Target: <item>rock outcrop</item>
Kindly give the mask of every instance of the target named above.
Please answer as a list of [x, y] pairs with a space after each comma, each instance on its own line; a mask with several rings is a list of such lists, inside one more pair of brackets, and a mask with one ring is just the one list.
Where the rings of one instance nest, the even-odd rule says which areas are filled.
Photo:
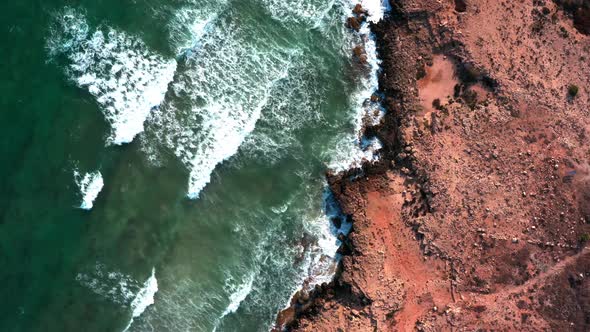
[[[332, 284], [317, 289], [292, 316], [287, 328], [296, 331], [459, 331], [486, 330], [509, 331], [590, 331], [590, 251], [585, 247], [590, 238], [590, 138], [590, 96], [590, 38], [582, 33], [577, 20], [550, 1], [422, 0], [396, 0], [387, 18], [373, 27], [383, 68], [379, 85], [387, 112], [381, 124], [370, 132], [383, 142], [383, 159], [374, 165], [365, 165], [362, 174], [329, 175], [329, 183], [344, 211], [354, 220], [340, 271]], [[579, 86], [576, 98], [568, 98], [568, 85]]]

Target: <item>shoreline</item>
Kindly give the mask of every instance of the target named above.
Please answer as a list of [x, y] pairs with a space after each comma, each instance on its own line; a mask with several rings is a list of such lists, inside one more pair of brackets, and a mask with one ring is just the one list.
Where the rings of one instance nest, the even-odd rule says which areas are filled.
[[[589, 37], [573, 24], [571, 16], [556, 3], [490, 4], [483, 1], [451, 1], [403, 0], [392, 4], [389, 16], [372, 26], [382, 67], [378, 85], [387, 111], [379, 126], [365, 128], [365, 135], [378, 138], [382, 144], [380, 161], [341, 173], [327, 175], [328, 183], [345, 214], [353, 219], [353, 229], [340, 249], [345, 253], [334, 280], [307, 295], [293, 297], [291, 308], [279, 313], [277, 325], [293, 331], [411, 331], [469, 330], [473, 328], [531, 330], [551, 329], [581, 331], [589, 327], [583, 313], [589, 311], [590, 252], [584, 248], [590, 231], [588, 202], [590, 184], [587, 179], [588, 159], [585, 149], [589, 99], [587, 92], [574, 96], [568, 95], [568, 85], [588, 83], [589, 65], [581, 60], [590, 48]], [[543, 76], [557, 78], [547, 82], [536, 78]], [[560, 74], [569, 67], [568, 76]], [[516, 13], [519, 19], [507, 19]], [[486, 26], [477, 22], [485, 18]]]
[[[358, 92], [359, 100], [356, 129], [358, 142], [352, 142], [360, 154], [352, 158], [350, 164], [345, 168], [336, 167], [327, 171], [326, 175], [327, 187], [336, 204], [340, 205], [340, 201], [333, 191], [332, 180], [336, 178], [362, 176], [368, 165], [380, 164], [382, 146], [380, 140], [374, 133], [381, 123], [386, 112], [384, 108], [380, 97], [379, 80], [381, 69], [376, 37], [373, 30], [373, 26], [383, 20], [390, 8], [387, 1], [377, 0], [371, 2], [369, 8], [363, 8], [364, 1], [360, 1], [353, 6], [344, 25], [357, 40], [353, 42], [351, 50], [352, 59], [356, 62], [360, 72], [368, 76], [366, 84], [370, 85], [371, 91], [367, 88]], [[342, 213], [342, 208], [338, 206], [338, 216], [328, 215], [331, 226], [337, 229], [338, 248], [335, 253], [335, 270], [330, 282], [317, 283], [310, 289], [306, 279], [303, 285], [296, 290], [289, 300], [285, 308], [278, 312], [275, 324], [271, 327], [270, 331], [279, 331], [291, 329], [297, 321], [298, 316], [306, 313], [317, 298], [321, 297], [332, 291], [342, 271], [342, 257], [351, 254], [351, 245], [348, 237], [352, 224], [344, 232], [340, 231], [342, 224], [353, 223], [349, 214]], [[338, 225], [334, 222], [334, 218], [339, 219]]]

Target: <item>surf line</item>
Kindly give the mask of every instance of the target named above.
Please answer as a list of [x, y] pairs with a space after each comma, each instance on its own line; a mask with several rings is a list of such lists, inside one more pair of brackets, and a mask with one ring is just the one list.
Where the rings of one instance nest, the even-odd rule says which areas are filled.
[[243, 281], [237, 288], [229, 297], [230, 302], [224, 311], [221, 315], [216, 321], [212, 332], [216, 332], [219, 325], [226, 316], [230, 314], [235, 313], [239, 308], [241, 304], [248, 296], [252, 290], [253, 284], [255, 277], [256, 272], [254, 271], [246, 277]]
[[155, 266], [152, 270], [151, 276], [148, 278], [131, 303], [131, 308], [133, 309], [132, 316], [128, 324], [122, 332], [126, 332], [131, 326], [135, 319], [142, 315], [145, 310], [151, 305], [155, 303], [154, 297], [158, 290], [158, 285], [157, 280], [155, 274]]
[[[375, 37], [371, 30], [371, 26], [382, 20], [390, 8], [388, 0], [363, 0], [359, 2], [348, 2], [352, 13], [346, 20], [346, 25], [350, 30], [354, 38], [352, 49], [352, 57], [360, 65], [361, 71], [366, 77], [360, 90], [354, 97], [353, 104], [356, 108], [355, 128], [357, 137], [353, 143], [358, 151], [347, 161], [347, 165], [333, 169], [329, 169], [329, 174], [345, 173], [353, 169], [361, 169], [364, 164], [378, 161], [381, 144], [378, 138], [365, 136], [366, 129], [380, 124], [385, 114], [385, 109], [381, 104], [381, 99], [379, 92], [378, 76], [381, 62], [378, 57]], [[300, 309], [306, 307], [305, 303], [311, 303], [314, 299], [315, 289], [322, 288], [318, 283], [310, 285], [309, 281], [315, 279], [310, 274], [303, 278], [302, 283], [293, 294], [285, 307], [277, 316], [275, 324], [270, 327], [270, 331], [281, 331], [295, 319]], [[328, 188], [328, 195], [324, 195], [324, 212], [331, 225], [333, 235], [338, 247], [342, 246], [352, 226], [351, 220], [341, 212], [335, 199], [330, 193]], [[332, 256], [336, 265], [342, 256], [337, 248]], [[312, 265], [305, 270], [318, 272]], [[312, 260], [310, 264], [318, 263]], [[333, 280], [335, 273], [329, 279]]]
[[365, 162], [376, 162], [379, 158], [378, 153], [382, 146], [378, 138], [365, 136], [366, 129], [380, 124], [385, 114], [385, 109], [382, 105], [379, 90], [378, 76], [381, 69], [381, 61], [378, 57], [375, 37], [371, 29], [372, 25], [382, 20], [390, 8], [388, 0], [363, 0], [357, 3], [351, 2], [351, 14], [345, 22], [355, 39], [352, 51], [354, 60], [360, 65], [362, 74], [366, 75], [361, 91], [356, 95], [356, 105], [358, 105], [356, 121], [357, 143], [361, 151], [360, 160], [355, 160], [346, 170], [353, 168], [361, 168]]

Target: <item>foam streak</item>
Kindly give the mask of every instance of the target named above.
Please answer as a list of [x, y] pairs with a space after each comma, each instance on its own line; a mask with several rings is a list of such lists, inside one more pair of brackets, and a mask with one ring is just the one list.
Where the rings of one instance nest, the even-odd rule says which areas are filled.
[[90, 173], [87, 173], [82, 176], [77, 170], [74, 170], [74, 179], [79, 189], [82, 196], [82, 202], [79, 208], [86, 210], [91, 210], [93, 206], [94, 201], [97, 197], [102, 189], [104, 185], [102, 174], [98, 171]]
[[167, 59], [152, 51], [138, 38], [108, 27], [91, 30], [83, 14], [66, 7], [63, 13], [59, 13], [47, 46], [52, 59], [60, 55], [67, 57], [66, 73], [69, 79], [80, 87], [86, 89], [97, 101], [105, 118], [111, 127], [111, 134], [106, 142], [118, 145], [131, 142], [135, 136], [144, 130], [144, 122], [152, 109], [159, 106], [163, 100], [169, 84], [172, 80], [176, 69], [176, 60]]

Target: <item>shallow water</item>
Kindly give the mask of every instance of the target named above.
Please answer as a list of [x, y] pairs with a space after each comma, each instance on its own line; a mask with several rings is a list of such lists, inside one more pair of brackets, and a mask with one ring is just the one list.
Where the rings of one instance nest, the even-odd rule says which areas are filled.
[[[330, 222], [339, 212], [326, 189], [324, 175], [327, 168], [345, 168], [363, 158], [373, 158], [373, 150], [361, 151], [358, 135], [360, 116], [379, 107], [365, 102], [376, 86], [376, 62], [366, 26], [360, 36], [348, 32], [343, 24], [353, 4], [345, 1], [210, 0], [80, 1], [74, 8], [70, 1], [22, 1], [2, 4], [1, 99], [2, 145], [0, 223], [0, 331], [266, 331], [297, 288], [331, 280], [338, 243], [334, 234], [350, 227], [346, 222], [339, 231]], [[372, 67], [361, 68], [351, 56], [352, 44], [364, 40]]]

